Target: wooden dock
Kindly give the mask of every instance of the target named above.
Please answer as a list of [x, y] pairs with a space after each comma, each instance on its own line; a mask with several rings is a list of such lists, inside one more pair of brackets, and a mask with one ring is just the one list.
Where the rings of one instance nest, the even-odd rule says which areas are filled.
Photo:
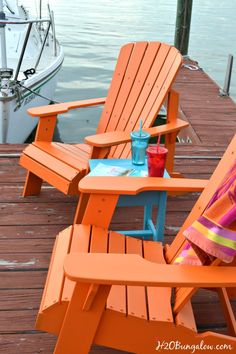
[[[0, 353], [11, 354], [19, 353], [26, 354], [40, 353], [47, 354], [53, 353], [55, 337], [48, 334], [39, 332], [34, 329], [34, 324], [43, 288], [53, 244], [55, 237], [58, 232], [72, 223], [76, 204], [76, 198], [66, 197], [48, 186], [44, 187], [40, 197], [29, 197], [24, 200], [21, 196], [25, 175], [25, 171], [18, 166], [18, 155], [23, 149], [24, 145], [1, 145], [0, 150], [0, 260]], [[236, 104], [229, 98], [218, 97], [218, 86], [201, 70], [193, 71], [183, 67], [177, 79], [176, 88], [180, 93], [181, 101], [181, 115], [192, 124], [189, 133], [193, 144], [179, 144], [176, 153], [176, 170], [191, 178], [208, 178], [222, 155], [235, 132], [236, 122]], [[217, 295], [202, 290], [192, 299], [198, 327], [202, 330], [214, 330], [224, 333], [226, 329], [223, 314], [219, 312]], [[170, 198], [168, 202], [165, 241], [170, 242], [197, 198], [197, 194], [189, 194], [180, 197]], [[119, 208], [114, 218], [112, 229], [124, 229], [129, 225], [132, 217], [134, 228], [139, 228], [141, 224], [141, 209], [129, 209], [128, 218], [126, 208]], [[97, 353], [114, 354], [119, 352], [106, 348], [95, 347], [90, 353]], [[236, 301], [232, 305], [236, 314]]]

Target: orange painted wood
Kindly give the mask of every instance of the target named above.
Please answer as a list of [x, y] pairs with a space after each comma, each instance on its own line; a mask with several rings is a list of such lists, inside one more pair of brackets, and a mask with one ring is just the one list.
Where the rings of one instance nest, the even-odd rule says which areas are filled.
[[63, 151], [68, 151], [70, 152], [72, 156], [84, 159], [84, 160], [88, 159], [88, 155], [89, 156], [91, 151], [91, 147], [86, 144], [72, 144], [56, 143], [52, 143], [52, 145]]
[[[89, 251], [90, 239], [90, 233], [91, 227], [88, 225], [74, 225], [73, 228], [70, 247], [68, 253], [73, 253], [77, 252], [84, 253], [88, 253]], [[75, 282], [72, 281], [67, 278], [65, 278], [63, 286], [63, 291], [61, 296], [61, 300], [64, 301], [68, 301], [71, 297], [75, 286]], [[51, 282], [53, 283], [53, 278], [51, 278]]]
[[219, 289], [218, 290], [219, 296], [224, 313], [227, 323], [228, 331], [229, 335], [236, 337], [236, 324], [235, 315], [233, 312], [233, 310], [228, 296], [227, 291], [225, 288], [221, 288]]
[[[71, 180], [76, 177], [78, 172], [79, 168], [72, 167], [65, 162], [60, 161], [58, 158], [55, 158], [32, 144], [30, 144], [24, 151], [24, 155], [28, 156], [42, 165], [47, 165], [49, 169], [53, 170], [58, 175], [63, 177], [68, 180]], [[50, 145], [49, 148], [50, 150]]]
[[167, 123], [176, 121], [178, 116], [179, 100], [179, 95], [176, 91], [172, 90], [171, 89], [168, 96], [167, 109]]
[[[127, 289], [127, 312], [128, 316], [133, 316], [145, 319], [148, 319], [147, 307], [146, 298], [146, 290], [144, 286], [128, 286]], [[141, 256], [142, 258], [143, 254], [142, 245], [142, 241], [138, 239], [130, 237], [126, 237], [126, 253], [129, 254], [136, 254]]]
[[39, 177], [32, 173], [33, 172], [28, 171], [27, 174], [26, 178], [26, 182], [24, 186], [24, 189], [22, 195], [25, 197], [31, 195], [35, 195], [39, 194], [43, 180]]
[[82, 221], [87, 205], [89, 198], [89, 194], [83, 193], [81, 193], [79, 199], [79, 200], [77, 204], [76, 210], [73, 223], [76, 224], [80, 224]]
[[[158, 55], [160, 49], [161, 43], [159, 42], [150, 42], [147, 46], [143, 59], [140, 65], [129, 95], [126, 102], [123, 110], [121, 114], [121, 118], [118, 123], [116, 127], [117, 130], [125, 130], [128, 123], [131, 127], [127, 128], [130, 131], [136, 122], [129, 119], [138, 100], [144, 86], [146, 82], [148, 76], [152, 69], [152, 66]], [[157, 70], [154, 74], [157, 75]], [[151, 85], [150, 78], [149, 84]], [[130, 67], [132, 64], [130, 61]], [[129, 75], [129, 73], [126, 74]]]
[[105, 229], [98, 227], [97, 228], [96, 226], [92, 228], [91, 240], [90, 247], [90, 252], [93, 253], [107, 253], [108, 249], [108, 231]]
[[178, 313], [175, 317], [175, 321], [176, 325], [181, 326], [185, 326], [183, 327], [188, 328], [191, 330], [195, 332], [197, 332], [197, 328], [196, 326], [195, 319], [191, 303], [191, 301], [188, 301]]
[[87, 284], [76, 284], [76, 286], [71, 299], [68, 305], [68, 307], [58, 338], [54, 352], [56, 354], [63, 354], [67, 353], [74, 354], [87, 354], [92, 344], [101, 317], [104, 311], [105, 303], [110, 290], [110, 286], [99, 286], [99, 296], [96, 296], [92, 306], [94, 311], [83, 311], [83, 305], [88, 295], [89, 287]]
[[[117, 131], [115, 132], [108, 132], [91, 136], [89, 136], [85, 138], [85, 142], [90, 145], [98, 147], [108, 147], [121, 144], [127, 142], [131, 140], [130, 136], [130, 132], [127, 132]], [[179, 131], [179, 130], [188, 126], [188, 122], [178, 119], [176, 122], [170, 123], [163, 125], [150, 128], [145, 128], [144, 130], [149, 133], [153, 137], [157, 136], [160, 134], [164, 135], [168, 133]]]
[[57, 236], [56, 242], [52, 253], [52, 257], [51, 266], [49, 270], [48, 275], [45, 286], [45, 288], [40, 307], [40, 312], [41, 312], [56, 303], [60, 301], [62, 292], [63, 281], [64, 277], [63, 264], [62, 260], [69, 251], [71, 239], [73, 229], [71, 225], [70, 227], [65, 230]]
[[[157, 42], [151, 42], [147, 47], [138, 71], [137, 75], [130, 91], [123, 110], [121, 114], [120, 118], [116, 123], [116, 130], [121, 130], [132, 131], [136, 125], [140, 117], [137, 113], [135, 117], [131, 118], [132, 113], [136, 105], [140, 100], [138, 99], [141, 94], [147, 79], [149, 82], [149, 89], [152, 89], [151, 83], [152, 81], [148, 78], [149, 74], [152, 69], [152, 66], [158, 54], [159, 48], [160, 50], [161, 43]], [[116, 148], [116, 157], [121, 153], [117, 150], [123, 151], [122, 145]], [[145, 104], [145, 97], [142, 97], [143, 104]], [[158, 74], [158, 71], [155, 71], [155, 79]]]
[[[120, 120], [121, 116], [130, 93], [135, 81], [135, 79], [138, 73], [143, 59], [146, 51], [148, 47], [148, 42], [139, 42], [135, 44], [129, 60], [128, 64], [117, 99], [107, 126], [106, 129], [107, 132], [112, 131], [119, 129], [117, 125]], [[127, 123], [128, 117], [124, 117], [124, 118]]]
[[[107, 306], [106, 304], [107, 309], [109, 309], [117, 311], [121, 313], [125, 316], [126, 316], [126, 305], [127, 307], [126, 298], [126, 287], [121, 285], [114, 285], [116, 286], [112, 286], [112, 287], [107, 300]], [[109, 252], [110, 254], [114, 253], [125, 254], [125, 236], [111, 231], [109, 235]]]
[[105, 194], [100, 194], [102, 195], [91, 195], [89, 198], [84, 214], [82, 222], [84, 224], [93, 224], [93, 225], [102, 227], [107, 228], [110, 223], [116, 207], [118, 198], [118, 195], [110, 196], [109, 197]]
[[96, 284], [91, 284], [88, 291], [87, 296], [84, 302], [82, 309], [82, 311], [88, 311], [92, 310], [92, 306], [94, 302], [96, 296], [99, 296], [99, 293], [98, 295], [100, 285]]
[[[171, 287], [163, 288], [151, 287], [147, 287], [147, 305], [148, 309], [149, 319], [153, 321], [166, 321], [173, 322], [173, 318], [171, 304]], [[146, 260], [160, 264], [166, 264], [163, 252], [163, 247], [161, 243], [157, 242], [147, 241], [143, 241], [143, 247], [144, 257]]]
[[[107, 98], [103, 98], [62, 103], [50, 106], [45, 106], [28, 109], [29, 114], [40, 118], [35, 143], [39, 149], [35, 155], [35, 150], [25, 150], [23, 154], [27, 154], [29, 160], [21, 159], [21, 165], [35, 175], [67, 194], [79, 194], [76, 183], [88, 172], [88, 158], [126, 157], [130, 155], [130, 144], [125, 142], [130, 141], [129, 133], [138, 127], [141, 116], [143, 120], [143, 127], [148, 128], [153, 124], [161, 106], [168, 94], [176, 74], [180, 67], [182, 58], [177, 49], [166, 44], [158, 42], [136, 42], [122, 46]], [[97, 134], [102, 133], [100, 137], [95, 137], [95, 144], [89, 152], [84, 149], [76, 151], [78, 146], [71, 147], [67, 144], [45, 144], [51, 142], [58, 114], [65, 113], [72, 109], [96, 105], [106, 103], [97, 130]], [[154, 135], [161, 132], [166, 134], [172, 131], [178, 131], [188, 124], [178, 119], [174, 124], [166, 125], [154, 131]], [[30, 195], [30, 190], [34, 194], [39, 194], [40, 188], [40, 183], [36, 182], [36, 188], [32, 187], [34, 179], [27, 178], [25, 188], [29, 191], [24, 195]], [[102, 135], [106, 132], [113, 132], [117, 130], [128, 132], [124, 141], [124, 136]], [[77, 170], [74, 178], [68, 177], [73, 169]], [[54, 181], [53, 175], [58, 175], [64, 179], [61, 183], [56, 176]], [[89, 144], [93, 145], [94, 138], [88, 138]], [[121, 139], [117, 143], [116, 138]], [[113, 147], [118, 143], [119, 147]], [[170, 158], [174, 158], [173, 152]], [[27, 183], [30, 185], [27, 189]]]
[[[42, 165], [36, 161], [31, 159], [31, 158], [24, 154], [22, 154], [20, 160], [22, 166], [23, 166], [34, 174], [38, 176], [42, 179], [48, 181], [48, 183], [52, 184], [59, 190], [66, 194], [68, 194], [69, 188], [70, 186], [69, 181], [60, 176], [46, 167]], [[23, 189], [28, 190], [27, 184]], [[38, 188], [36, 188], [36, 191], [38, 191]]]
[[121, 87], [130, 57], [134, 47], [134, 43], [130, 43], [125, 45], [121, 48], [118, 58], [116, 66], [111, 83], [108, 93], [107, 99], [101, 117], [99, 124], [98, 123], [97, 133], [102, 133], [106, 131], [109, 120], [115, 103]]
[[45, 141], [49, 142], [52, 141], [53, 136], [55, 127], [56, 125], [57, 116], [55, 114], [48, 117], [47, 116], [42, 119], [38, 122], [38, 124], [35, 137], [35, 141]]
[[[34, 141], [33, 146], [35, 146], [39, 149], [58, 160], [63, 162], [63, 165], [67, 165], [71, 167], [80, 171], [82, 169], [86, 169], [88, 165], [88, 153], [87, 156], [81, 156], [81, 154], [79, 148], [71, 149], [70, 148], [66, 149], [67, 144], [58, 144], [43, 142], [35, 142]], [[72, 151], [75, 150], [77, 151]]]
[[165, 146], [168, 150], [168, 152], [165, 165], [166, 169], [171, 176], [172, 172], [173, 174], [174, 164], [175, 146], [178, 133], [179, 132], [173, 132], [175, 133], [170, 133], [165, 136]]
[[[146, 126], [150, 124], [152, 118], [160, 108], [166, 97], [167, 92], [167, 88], [171, 86], [182, 63], [182, 58], [176, 50], [172, 47], [166, 60], [163, 65], [161, 72], [155, 84], [159, 90], [159, 85], [161, 86], [158, 96], [153, 89], [150, 95], [147, 103], [148, 103], [151, 102], [151, 108], [146, 104], [144, 109], [141, 114], [144, 117]], [[167, 76], [166, 71], [168, 71]]]
[[[140, 99], [138, 100], [130, 118], [129, 122], [127, 122], [125, 130], [128, 131], [137, 130], [139, 125], [139, 121], [142, 117], [144, 128], [148, 127], [152, 125], [165, 99], [169, 87], [167, 84], [165, 87], [165, 95], [162, 95], [161, 99], [152, 111], [152, 113], [150, 113], [153, 105], [156, 99], [160, 94], [163, 81], [168, 74], [169, 67], [171, 66], [173, 58], [172, 57], [172, 53], [177, 53], [175, 48], [171, 48], [163, 43], [158, 52], [156, 57], [141, 93], [140, 94]], [[114, 150], [114, 156], [127, 156], [127, 149], [131, 149], [128, 145], [127, 147], [123, 146]]]
[[64, 265], [65, 272], [69, 279], [81, 282], [104, 284], [120, 284], [137, 286], [141, 285], [167, 287], [165, 286], [177, 287], [205, 287], [209, 288], [226, 287], [235, 287], [236, 283], [235, 275], [233, 267], [203, 266], [205, 267], [183, 265], [181, 266], [161, 264], [157, 264], [147, 261], [136, 254], [93, 254], [71, 254], [66, 257]]
[[103, 98], [98, 98], [79, 101], [67, 102], [58, 104], [42, 106], [38, 107], [34, 107], [27, 110], [28, 114], [33, 117], [47, 117], [54, 116], [58, 114], [66, 113], [67, 112], [71, 109], [80, 108], [97, 105], [103, 104], [107, 101], [105, 97]]
[[175, 191], [198, 192], [203, 190], [208, 184], [208, 180], [187, 179], [173, 178], [169, 179], [165, 178], [153, 177], [134, 177], [136, 178], [122, 177], [91, 176], [87, 176], [82, 180], [80, 181], [79, 186], [80, 191], [86, 193], [92, 193], [97, 195], [107, 193], [105, 194], [118, 195], [123, 194], [134, 195], [144, 191], [154, 190], [165, 191]]

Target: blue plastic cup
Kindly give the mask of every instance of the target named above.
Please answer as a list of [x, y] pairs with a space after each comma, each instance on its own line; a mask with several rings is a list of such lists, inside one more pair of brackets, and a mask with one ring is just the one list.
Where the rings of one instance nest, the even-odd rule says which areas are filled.
[[131, 139], [132, 159], [132, 163], [135, 165], [143, 165], [145, 164], [146, 154], [146, 150], [148, 146], [148, 142], [150, 137], [150, 134], [144, 131], [141, 132], [139, 131], [135, 132], [132, 132], [131, 135]]

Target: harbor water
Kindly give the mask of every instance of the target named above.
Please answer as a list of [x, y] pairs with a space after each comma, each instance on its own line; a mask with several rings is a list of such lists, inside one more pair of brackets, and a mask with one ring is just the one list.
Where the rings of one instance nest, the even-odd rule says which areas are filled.
[[[59, 102], [85, 99], [106, 96], [112, 74], [120, 47], [124, 44], [131, 41], [162, 41], [173, 45], [174, 37], [177, 0], [65, 0], [50, 0], [51, 7], [54, 11], [57, 36], [65, 52], [65, 59], [60, 75], [55, 98]], [[221, 1], [207, 0], [202, 1], [196, 0], [193, 4], [192, 19], [189, 49], [189, 56], [198, 62], [201, 67], [222, 87], [224, 83], [224, 78], [227, 64], [228, 54], [236, 55], [236, 46], [235, 42], [236, 34], [235, 20], [236, 0]], [[59, 119], [58, 126], [61, 138], [64, 142], [81, 142], [84, 136], [94, 134], [100, 116], [101, 108], [95, 107], [70, 112]], [[230, 93], [232, 98], [236, 101], [236, 63], [233, 70]], [[35, 11], [33, 0], [24, 0], [24, 4]]]

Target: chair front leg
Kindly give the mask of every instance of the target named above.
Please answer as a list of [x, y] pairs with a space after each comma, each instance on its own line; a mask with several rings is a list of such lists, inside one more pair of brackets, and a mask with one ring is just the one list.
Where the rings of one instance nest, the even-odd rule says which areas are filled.
[[39, 177], [32, 173], [33, 172], [28, 171], [27, 174], [23, 191], [23, 197], [35, 195], [39, 195], [40, 193], [43, 180]]
[[110, 291], [111, 285], [100, 285], [96, 288], [97, 290], [94, 294], [94, 285], [77, 283], [70, 301], [68, 307], [58, 338], [54, 352], [54, 354], [88, 354], [92, 344], [103, 313], [105, 309], [106, 301]]

